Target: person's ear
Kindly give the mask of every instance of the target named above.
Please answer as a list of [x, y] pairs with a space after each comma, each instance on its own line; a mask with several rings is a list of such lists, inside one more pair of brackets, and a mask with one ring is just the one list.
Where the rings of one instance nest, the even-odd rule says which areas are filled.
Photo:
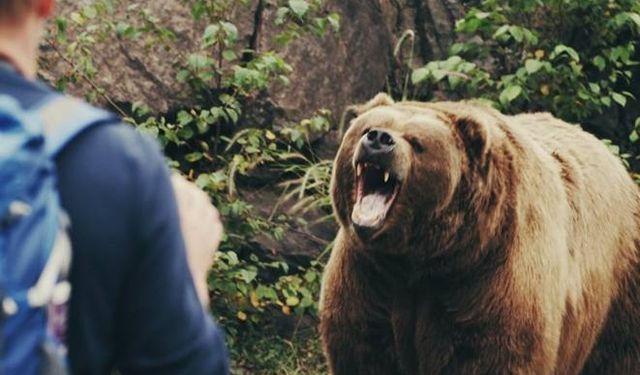
[[43, 19], [48, 18], [53, 15], [56, 1], [54, 0], [37, 0], [35, 4], [35, 10], [38, 17], [43, 18]]

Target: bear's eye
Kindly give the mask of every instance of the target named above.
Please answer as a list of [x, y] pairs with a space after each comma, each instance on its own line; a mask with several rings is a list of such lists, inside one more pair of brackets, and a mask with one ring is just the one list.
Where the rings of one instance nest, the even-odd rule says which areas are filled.
[[425, 148], [423, 144], [417, 139], [413, 137], [406, 137], [407, 142], [408, 141], [415, 152], [420, 153], [424, 152]]

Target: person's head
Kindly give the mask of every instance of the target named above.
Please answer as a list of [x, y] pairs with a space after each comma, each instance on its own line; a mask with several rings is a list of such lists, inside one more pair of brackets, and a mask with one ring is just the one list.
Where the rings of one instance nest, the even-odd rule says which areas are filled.
[[0, 57], [10, 61], [26, 76], [31, 77], [35, 77], [38, 47], [45, 23], [46, 19], [52, 15], [55, 2], [55, 0], [0, 0]]

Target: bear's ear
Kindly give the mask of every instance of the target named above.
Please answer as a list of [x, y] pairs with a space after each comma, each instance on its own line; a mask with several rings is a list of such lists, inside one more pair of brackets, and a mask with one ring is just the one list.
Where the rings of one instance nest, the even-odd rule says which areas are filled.
[[389, 95], [385, 93], [378, 93], [375, 97], [368, 102], [362, 105], [356, 106], [355, 111], [358, 115], [362, 114], [374, 108], [382, 106], [389, 106], [395, 103], [393, 99]]
[[491, 137], [489, 127], [480, 120], [469, 116], [458, 116], [452, 115], [452, 120], [463, 142], [468, 155], [473, 159], [483, 164], [486, 160], [488, 154], [491, 141]]
[[385, 93], [379, 93], [372, 99], [365, 104], [357, 105], [352, 105], [346, 108], [341, 117], [339, 128], [339, 135], [341, 139], [344, 134], [346, 130], [346, 126], [355, 118], [368, 111], [374, 108], [382, 106], [389, 106], [395, 103], [393, 99], [389, 95]]

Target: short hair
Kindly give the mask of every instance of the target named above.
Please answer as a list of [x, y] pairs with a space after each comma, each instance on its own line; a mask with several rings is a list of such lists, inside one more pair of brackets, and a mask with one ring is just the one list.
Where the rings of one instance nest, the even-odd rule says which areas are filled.
[[22, 16], [24, 12], [32, 6], [35, 2], [35, 0], [0, 0], [0, 20], [10, 20]]

